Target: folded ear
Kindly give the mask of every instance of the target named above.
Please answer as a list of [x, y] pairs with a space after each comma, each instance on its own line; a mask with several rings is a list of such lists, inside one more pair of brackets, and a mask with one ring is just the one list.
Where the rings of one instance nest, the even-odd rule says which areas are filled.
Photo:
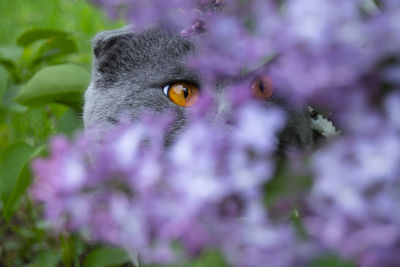
[[131, 26], [126, 26], [122, 28], [114, 30], [104, 31], [97, 34], [92, 41], [92, 46], [95, 57], [97, 58], [100, 56], [109, 48], [120, 38], [127, 35], [133, 34], [133, 27]]
[[134, 48], [134, 35], [132, 32], [132, 26], [127, 26], [117, 30], [103, 31], [96, 35], [92, 42], [92, 46], [93, 52], [95, 58], [94, 62], [94, 66], [96, 71], [102, 74], [114, 74], [121, 70], [121, 67], [126, 67], [133, 63], [133, 59], [129, 52]]

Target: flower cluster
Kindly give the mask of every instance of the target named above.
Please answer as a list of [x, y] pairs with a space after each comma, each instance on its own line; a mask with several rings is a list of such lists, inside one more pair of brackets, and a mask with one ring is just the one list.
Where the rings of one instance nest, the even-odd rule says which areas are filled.
[[313, 215], [306, 219], [310, 234], [327, 247], [339, 252], [346, 257], [357, 259], [361, 266], [395, 266], [399, 263], [398, 258], [400, 235], [400, 219], [399, 215], [400, 189], [400, 131], [398, 120], [400, 101], [399, 93], [388, 95], [385, 101], [385, 114], [379, 114], [371, 112], [365, 117], [368, 111], [364, 109], [355, 110], [355, 114], [349, 114], [349, 120], [357, 123], [357, 130], [346, 135], [313, 154], [313, 169], [315, 173], [315, 181], [311, 193], [308, 197], [309, 205]]
[[[31, 192], [35, 198], [45, 203], [46, 218], [59, 230], [76, 230], [84, 233], [92, 240], [103, 241], [123, 247], [139, 254], [144, 261], [165, 263], [177, 260], [182, 257], [194, 256], [209, 248], [219, 249], [230, 263], [239, 266], [259, 266], [269, 260], [272, 266], [286, 266], [292, 260], [289, 253], [293, 236], [286, 225], [276, 225], [271, 222], [262, 203], [262, 187], [271, 177], [274, 170], [273, 153], [278, 141], [276, 135], [284, 123], [284, 116], [281, 110], [262, 107], [259, 102], [248, 102], [237, 108], [234, 125], [228, 135], [225, 129], [213, 127], [204, 117], [194, 116], [192, 124], [169, 149], [165, 149], [163, 139], [168, 129], [168, 117], [155, 117], [148, 115], [133, 125], [123, 124], [114, 129], [106, 138], [101, 146], [92, 142], [88, 132], [72, 143], [63, 137], [54, 138], [51, 147], [51, 159], [36, 159], [34, 166], [37, 177]], [[183, 246], [181, 251], [174, 250], [174, 241]], [[281, 253], [280, 261], [271, 260]], [[245, 258], [239, 252], [249, 254]]]
[[[56, 227], [87, 232], [90, 238], [123, 246], [140, 254], [147, 262], [172, 262], [183, 256], [194, 256], [209, 248], [219, 249], [231, 264], [237, 266], [301, 266], [301, 262], [309, 262], [321, 251], [332, 251], [363, 266], [397, 266], [400, 249], [400, 221], [398, 204], [400, 200], [400, 70], [400, 0], [292, 0], [280, 1], [254, 0], [250, 1], [188, 0], [95, 0], [112, 14], [120, 15], [122, 11], [138, 30], [157, 23], [180, 32], [188, 38], [195, 38], [199, 51], [187, 62], [203, 75], [205, 88], [210, 88], [222, 79], [255, 76], [267, 73], [280, 93], [297, 103], [311, 103], [318, 110], [333, 112], [331, 118], [342, 133], [334, 139], [316, 144], [316, 148], [301, 169], [312, 179], [309, 192], [300, 202], [305, 213], [302, 223], [309, 239], [300, 241], [289, 224], [272, 222], [263, 201], [264, 185], [273, 178], [275, 167], [273, 154], [277, 144], [276, 134], [283, 126], [285, 114], [281, 111], [263, 107], [243, 96], [237, 86], [230, 87], [234, 125], [229, 129], [209, 125], [202, 109], [194, 109], [193, 117], [180, 137], [166, 151], [162, 138], [168, 130], [168, 118], [145, 117], [133, 126], [121, 125], [107, 137], [100, 148], [83, 135], [71, 143], [60, 137], [53, 140], [51, 158], [37, 160], [34, 165], [37, 178], [32, 192], [35, 198], [44, 202], [46, 216]], [[176, 250], [175, 242], [182, 246]]]

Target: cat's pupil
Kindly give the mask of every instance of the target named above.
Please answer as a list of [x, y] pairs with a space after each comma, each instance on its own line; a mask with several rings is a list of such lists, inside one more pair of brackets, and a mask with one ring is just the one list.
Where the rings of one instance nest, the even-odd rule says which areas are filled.
[[260, 80], [258, 83], [258, 85], [260, 89], [261, 93], [264, 93], [265, 87], [264, 88], [264, 83]]
[[189, 94], [188, 89], [185, 87], [183, 87], [184, 98], [187, 99], [187, 98]]

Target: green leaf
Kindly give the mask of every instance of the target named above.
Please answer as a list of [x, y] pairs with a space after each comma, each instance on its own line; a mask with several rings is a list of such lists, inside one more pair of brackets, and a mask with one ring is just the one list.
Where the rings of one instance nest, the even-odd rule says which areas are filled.
[[[264, 201], [266, 206], [270, 209], [277, 203], [281, 200], [284, 199], [286, 203], [294, 203], [298, 200], [298, 196], [307, 192], [310, 188], [312, 184], [312, 180], [309, 176], [304, 176], [303, 174], [290, 171], [287, 160], [283, 158], [279, 158], [276, 163], [276, 169], [275, 173], [273, 177], [264, 187]], [[283, 211], [283, 214], [278, 214], [286, 216], [290, 209], [290, 205], [289, 204], [286, 210], [284, 210], [281, 208], [278, 210]], [[308, 164], [305, 161], [304, 164]]]
[[54, 267], [58, 266], [58, 262], [60, 261], [60, 256], [56, 251], [52, 250], [46, 250], [41, 252], [40, 252], [33, 262], [29, 264], [24, 266], [25, 267]]
[[68, 267], [72, 266], [74, 262], [77, 257], [76, 252], [77, 252], [76, 241], [74, 237], [72, 236], [65, 236], [61, 235], [60, 237], [61, 241], [61, 256], [64, 266]]
[[31, 152], [27, 162], [23, 166], [19, 174], [16, 178], [17, 178], [14, 186], [4, 206], [3, 213], [3, 217], [8, 221], [10, 220], [16, 208], [17, 204], [19, 200], [23, 195], [30, 184], [32, 175], [31, 174], [30, 166], [28, 163], [31, 159], [35, 157], [43, 151], [46, 146], [41, 146]]
[[68, 109], [60, 118], [57, 122], [57, 126], [56, 127], [58, 132], [61, 133], [71, 136], [75, 131], [81, 128], [82, 128], [82, 121], [81, 116], [76, 110], [72, 109]]
[[0, 58], [7, 61], [11, 62], [11, 64], [16, 65], [22, 56], [23, 50], [21, 47], [15, 46], [0, 46]]
[[44, 39], [48, 39], [60, 37], [65, 37], [69, 35], [69, 33], [59, 30], [47, 28], [34, 28], [29, 30], [28, 30], [21, 34], [17, 39], [17, 43], [18, 45], [23, 47], [28, 46], [36, 41]]
[[7, 72], [5, 68], [1, 66], [0, 67], [0, 105], [1, 105], [3, 98], [5, 92], [7, 88], [8, 79], [9, 77]]
[[7, 147], [3, 153], [1, 160], [0, 177], [0, 193], [3, 204], [7, 205], [6, 204], [9, 198], [13, 192], [15, 187], [18, 182], [18, 177], [20, 176], [23, 166], [31, 159], [35, 152], [35, 148], [25, 143], [18, 142], [12, 144]]
[[221, 254], [221, 253], [215, 250], [211, 250], [211, 251], [204, 252], [200, 257], [195, 260], [192, 260], [184, 263], [176, 264], [169, 267], [227, 267], [229, 266], [226, 262], [224, 258]]
[[27, 107], [23, 106], [15, 101], [15, 99], [20, 92], [21, 91], [21, 87], [17, 85], [12, 85], [7, 88], [3, 97], [2, 102], [0, 102], [0, 106], [4, 107], [10, 111], [18, 113], [25, 113], [28, 109]]
[[11, 72], [15, 70], [16, 68], [15, 64], [10, 60], [8, 59], [3, 58], [1, 54], [0, 55], [0, 65], [4, 66], [5, 68]]
[[82, 99], [83, 93], [89, 84], [90, 80], [90, 73], [84, 68], [80, 66], [72, 64], [63, 64], [44, 68], [34, 75], [23, 88], [20, 94], [15, 100], [24, 105], [42, 105], [54, 102], [66, 105], [74, 108], [78, 110], [82, 109]]
[[352, 262], [351, 261], [340, 258], [339, 256], [332, 253], [327, 253], [327, 254], [316, 257], [312, 262], [310, 266], [313, 267], [356, 267], [357, 265]]
[[59, 37], [51, 39], [50, 39], [39, 48], [36, 58], [33, 63], [35, 64], [47, 59], [49, 59], [77, 52], [78, 48], [76, 40], [73, 36], [61, 36], [63, 37]]
[[93, 251], [87, 255], [84, 261], [83, 267], [104, 267], [112, 265], [118, 265], [128, 263], [130, 262], [130, 258], [129, 255], [125, 250], [117, 248], [101, 248]]
[[0, 46], [0, 65], [3, 65], [7, 70], [11, 72], [15, 72], [17, 68], [18, 63], [22, 55], [23, 51], [24, 50], [20, 47], [16, 46]]

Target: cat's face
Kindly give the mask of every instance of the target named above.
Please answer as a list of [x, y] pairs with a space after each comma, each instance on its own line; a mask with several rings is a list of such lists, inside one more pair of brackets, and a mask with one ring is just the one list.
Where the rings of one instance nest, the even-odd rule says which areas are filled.
[[[135, 120], [146, 110], [162, 113], [171, 112], [175, 114], [175, 119], [172, 130], [167, 138], [171, 141], [177, 137], [188, 119], [186, 106], [193, 104], [198, 96], [197, 91], [201, 86], [201, 79], [198, 74], [185, 66], [185, 60], [190, 53], [195, 53], [195, 46], [192, 40], [177, 35], [171, 34], [158, 27], [146, 31], [140, 34], [133, 34], [130, 28], [126, 27], [122, 29], [100, 33], [94, 38], [93, 43], [94, 60], [91, 83], [85, 94], [84, 117], [85, 128], [96, 126], [99, 136], [113, 125], [123, 115]], [[298, 144], [306, 147], [311, 141], [311, 131], [308, 125], [308, 120], [303, 113], [291, 108], [285, 101], [277, 99], [272, 100], [289, 112], [288, 125], [280, 136], [281, 144]], [[217, 111], [227, 112], [223, 89], [217, 88], [216, 92], [217, 98]], [[188, 89], [180, 95], [179, 91], [182, 84]], [[175, 88], [178, 93], [174, 94]], [[186, 97], [187, 101], [181, 95]]]

